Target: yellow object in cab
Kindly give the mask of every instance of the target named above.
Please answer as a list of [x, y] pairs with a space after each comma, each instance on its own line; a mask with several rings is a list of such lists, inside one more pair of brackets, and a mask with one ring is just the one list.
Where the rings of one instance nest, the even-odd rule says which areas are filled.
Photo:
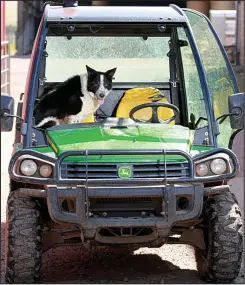
[[82, 121], [82, 123], [91, 123], [95, 122], [95, 119], [93, 114], [89, 116], [89, 117]]
[[[121, 118], [129, 118], [129, 114], [132, 109], [137, 106], [142, 104], [154, 102], [154, 98], [150, 98], [150, 97], [160, 95], [161, 93], [159, 90], [151, 87], [141, 88], [143, 87], [139, 88], [134, 88], [126, 91], [119, 105], [117, 110], [116, 117]], [[148, 107], [140, 110], [135, 113], [134, 116], [135, 118], [143, 121], [147, 121], [151, 118], [152, 114], [152, 108]], [[174, 111], [166, 107], [161, 107], [159, 108], [158, 109], [158, 115], [159, 119], [163, 120], [167, 120], [174, 115]], [[158, 103], [168, 103], [168, 102], [167, 98], [163, 98], [160, 100], [156, 102]], [[171, 124], [175, 124], [174, 120], [169, 123]]]

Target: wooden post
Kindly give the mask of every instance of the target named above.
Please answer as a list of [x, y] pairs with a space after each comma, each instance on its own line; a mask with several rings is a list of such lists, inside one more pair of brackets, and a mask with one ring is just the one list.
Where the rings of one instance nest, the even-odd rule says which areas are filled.
[[16, 45], [17, 55], [23, 55], [24, 53], [24, 35], [23, 37], [24, 31], [24, 26], [25, 10], [25, 6], [23, 1], [18, 1], [17, 19], [17, 23], [16, 40]]
[[237, 40], [239, 55], [239, 64], [240, 66], [244, 66], [244, 1], [239, 1], [238, 4], [238, 42]]
[[234, 10], [235, 8], [235, 1], [210, 1], [210, 9], [213, 10]]
[[1, 42], [6, 40], [6, 29], [5, 14], [5, 1], [1, 1]]
[[210, 5], [209, 1], [186, 1], [187, 3], [187, 8], [195, 10], [200, 12], [207, 16], [209, 16], [209, 13]]
[[92, 2], [92, 6], [108, 6], [109, 5], [108, 1], [104, 0], [93, 0]]

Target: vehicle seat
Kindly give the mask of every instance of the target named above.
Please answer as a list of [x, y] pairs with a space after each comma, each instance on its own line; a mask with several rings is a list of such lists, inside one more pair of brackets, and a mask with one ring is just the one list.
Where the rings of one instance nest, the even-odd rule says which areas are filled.
[[[116, 117], [121, 118], [129, 118], [129, 114], [132, 109], [137, 106], [145, 103], [156, 102], [156, 99], [149, 97], [156, 96], [163, 93], [159, 90], [151, 87], [141, 88], [143, 87], [139, 88], [134, 88], [126, 91], [123, 96], [118, 106], [116, 114]], [[150, 119], [152, 115], [152, 108], [146, 108], [136, 112], [134, 115], [135, 118], [138, 119], [145, 121]], [[158, 115], [160, 119], [165, 120], [166, 120], [174, 115], [174, 113], [172, 109], [162, 107], [158, 109]], [[167, 98], [162, 98], [161, 100], [157, 100], [157, 102], [162, 103], [168, 103], [168, 102]], [[169, 123], [171, 124], [175, 124], [174, 120]]]

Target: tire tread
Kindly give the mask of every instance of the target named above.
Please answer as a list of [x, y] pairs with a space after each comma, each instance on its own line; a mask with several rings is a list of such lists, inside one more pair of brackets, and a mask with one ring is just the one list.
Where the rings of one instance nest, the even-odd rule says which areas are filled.
[[42, 238], [41, 217], [37, 201], [34, 200], [28, 197], [21, 197], [18, 192], [18, 190], [9, 193], [7, 204], [6, 240], [6, 267], [5, 278], [7, 283], [39, 283], [40, 279], [40, 272], [42, 249]]
[[238, 276], [241, 267], [243, 247], [243, 240], [242, 223], [241, 212], [234, 194], [229, 192], [230, 193], [214, 196], [206, 201], [206, 206], [204, 209], [204, 221], [207, 220], [209, 236], [208, 241], [208, 251], [206, 256], [200, 249], [195, 249], [197, 265], [197, 268], [201, 278], [207, 282], [224, 283], [229, 283], [235, 280]]

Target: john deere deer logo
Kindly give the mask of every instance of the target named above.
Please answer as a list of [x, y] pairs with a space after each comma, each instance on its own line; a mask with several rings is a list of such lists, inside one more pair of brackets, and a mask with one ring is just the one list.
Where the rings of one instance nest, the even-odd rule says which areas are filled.
[[120, 166], [118, 169], [118, 176], [121, 178], [127, 179], [132, 177], [132, 167], [130, 166]]

